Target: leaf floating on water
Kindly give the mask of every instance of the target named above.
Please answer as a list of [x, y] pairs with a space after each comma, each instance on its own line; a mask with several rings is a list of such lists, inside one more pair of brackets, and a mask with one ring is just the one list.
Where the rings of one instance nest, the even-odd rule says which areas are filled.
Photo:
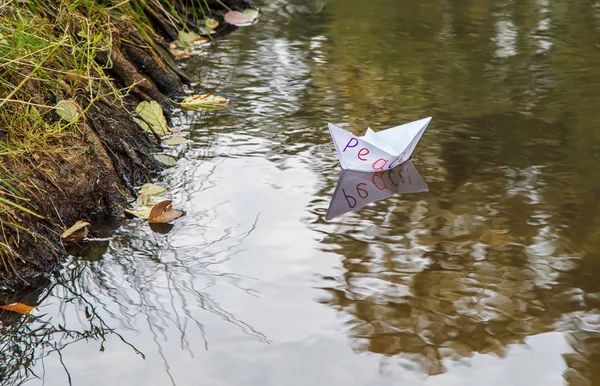
[[167, 166], [175, 166], [176, 164], [176, 158], [173, 157], [168, 155], [162, 154], [155, 154], [154, 157], [156, 159], [160, 162]]
[[159, 195], [164, 193], [168, 190], [166, 187], [154, 184], [148, 183], [143, 185], [140, 189], [139, 193], [142, 195], [151, 196]]
[[31, 306], [18, 302], [17, 303], [13, 303], [5, 305], [0, 305], [0, 308], [11, 311], [26, 315], [29, 315], [31, 312], [35, 307]]
[[178, 31], [178, 45], [181, 47], [192, 47], [208, 41], [209, 39], [202, 37], [194, 32], [190, 32]]
[[208, 29], [213, 30], [218, 27], [219, 23], [217, 20], [211, 18], [207, 18], [204, 20], [204, 24]]
[[148, 219], [148, 218], [153, 207], [151, 206], [144, 206], [136, 210], [132, 210], [123, 208], [124, 211], [136, 217], [143, 219]]
[[143, 101], [136, 107], [135, 112], [141, 116], [144, 120], [136, 118], [133, 119], [145, 130], [149, 132], [152, 131], [146, 122], [150, 123], [155, 132], [161, 135], [166, 135], [169, 131], [163, 111], [160, 105], [156, 101], [146, 102], [148, 101]]
[[259, 14], [258, 10], [251, 9], [247, 9], [243, 12], [235, 11], [230, 11], [224, 14], [224, 20], [228, 23], [233, 25], [240, 26], [248, 25], [255, 21]]
[[71, 99], [65, 100], [60, 100], [55, 107], [57, 114], [63, 119], [70, 123], [76, 122], [81, 114], [81, 108], [75, 100]]
[[248, 8], [243, 11], [244, 14], [253, 17], [255, 20], [260, 14], [260, 13], [259, 9], [252, 8]]
[[148, 218], [148, 223], [167, 223], [172, 221], [182, 216], [183, 212], [172, 208], [172, 200], [165, 200], [155, 205], [152, 209]]
[[224, 98], [224, 97], [212, 94], [204, 94], [191, 96], [186, 97], [182, 102], [176, 103], [185, 108], [192, 109], [215, 109], [227, 107], [228, 103], [228, 99]]
[[163, 140], [162, 143], [168, 145], [173, 146], [185, 143], [187, 141], [185, 137], [179, 136], [174, 136]]
[[83, 221], [78, 221], [63, 233], [60, 237], [64, 240], [68, 242], [78, 242], [84, 239], [88, 234], [90, 223]]

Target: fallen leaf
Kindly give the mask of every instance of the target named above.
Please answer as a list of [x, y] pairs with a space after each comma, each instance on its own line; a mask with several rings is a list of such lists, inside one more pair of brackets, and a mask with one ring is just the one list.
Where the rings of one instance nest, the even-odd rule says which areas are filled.
[[187, 141], [185, 137], [178, 136], [174, 136], [163, 140], [163, 144], [170, 145], [172, 146], [182, 144], [186, 142]]
[[0, 44], [4, 45], [8, 45], [9, 43], [8, 41], [2, 33], [0, 33]]
[[210, 18], [206, 18], [204, 21], [204, 25], [211, 30], [213, 30], [218, 27], [219, 23], [217, 20]]
[[68, 242], [77, 242], [83, 240], [88, 234], [90, 223], [83, 221], [78, 221], [63, 233], [60, 237], [64, 240]]
[[34, 306], [30, 306], [19, 302], [15, 303], [13, 303], [6, 305], [0, 305], [0, 308], [11, 311], [27, 315], [29, 315], [31, 312], [35, 307]]
[[190, 32], [178, 31], [178, 45], [181, 47], [192, 47], [208, 41], [208, 39], [201, 36], [194, 32]]
[[155, 205], [152, 209], [148, 218], [148, 223], [167, 223], [172, 221], [182, 216], [183, 212], [172, 208], [172, 200], [165, 200]]
[[75, 100], [71, 99], [65, 100], [60, 100], [55, 107], [57, 114], [63, 119], [70, 123], [76, 122], [81, 114], [81, 108]]
[[257, 10], [251, 9], [247, 9], [243, 12], [235, 11], [230, 11], [224, 14], [224, 20], [228, 23], [233, 25], [240, 26], [251, 24], [258, 17], [259, 13]]
[[176, 158], [173, 157], [168, 155], [162, 154], [155, 154], [154, 157], [156, 159], [160, 162], [167, 166], [175, 166], [176, 164]]
[[187, 48], [184, 50], [177, 48], [175, 49], [171, 49], [171, 52], [176, 59], [183, 59], [188, 57], [192, 55], [193, 54], [193, 50], [190, 49], [192, 48]]
[[127, 209], [123, 208], [124, 211], [136, 217], [144, 219], [148, 219], [149, 216], [152, 209], [152, 206], [144, 206], [136, 210]]
[[139, 193], [142, 195], [151, 196], [159, 195], [164, 193], [168, 190], [166, 187], [149, 183], [143, 185], [140, 189]]
[[160, 105], [156, 101], [146, 102], [148, 101], [143, 101], [136, 107], [135, 112], [141, 116], [144, 120], [136, 118], [133, 119], [146, 131], [151, 132], [150, 128], [146, 122], [150, 123], [155, 132], [161, 135], [166, 135], [169, 131], [163, 111]]
[[185, 108], [192, 109], [215, 109], [227, 107], [228, 103], [228, 99], [221, 96], [210, 94], [204, 94], [191, 96], [186, 97], [182, 102], [176, 103], [181, 106]]

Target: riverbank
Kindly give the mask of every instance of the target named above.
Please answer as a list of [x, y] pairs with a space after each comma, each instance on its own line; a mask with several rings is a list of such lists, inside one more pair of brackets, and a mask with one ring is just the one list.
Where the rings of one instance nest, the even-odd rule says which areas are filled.
[[252, 6], [244, 0], [187, 2], [182, 0], [162, 1], [110, 2], [56, 0], [52, 1], [30, 1], [26, 6], [16, 2], [7, 2], [0, 9], [0, 68], [2, 81], [0, 87], [0, 149], [0, 284], [6, 292], [47, 278], [57, 270], [66, 252], [60, 237], [64, 230], [80, 220], [92, 222], [90, 235], [94, 236], [93, 218], [100, 216], [122, 216], [122, 207], [136, 195], [136, 187], [152, 179], [164, 166], [153, 156], [162, 150], [160, 136], [141, 127], [136, 108], [141, 102], [158, 102], [168, 122], [171, 105], [168, 98], [182, 95], [186, 83], [194, 80], [176, 65], [177, 53], [184, 51], [174, 47], [180, 31], [200, 33], [209, 18], [218, 22], [212, 37], [236, 28], [224, 21], [223, 15], [230, 10], [242, 10]]

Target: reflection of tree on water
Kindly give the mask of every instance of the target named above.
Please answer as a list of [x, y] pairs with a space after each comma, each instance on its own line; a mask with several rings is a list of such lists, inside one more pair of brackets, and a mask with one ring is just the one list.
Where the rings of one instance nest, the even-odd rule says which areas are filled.
[[[510, 345], [523, 343], [526, 337], [556, 329], [578, 331], [569, 335], [577, 353], [564, 356], [570, 368], [565, 375], [570, 381], [578, 377], [597, 381], [599, 324], [597, 313], [599, 285], [583, 278], [588, 275], [597, 278], [600, 274], [597, 262], [592, 267], [586, 254], [562, 237], [561, 224], [553, 217], [555, 189], [545, 182], [541, 174], [534, 168], [516, 173], [506, 170], [494, 180], [488, 180], [490, 173], [470, 177], [469, 184], [456, 187], [444, 197], [423, 202], [416, 196], [406, 196], [401, 200], [389, 202], [390, 210], [383, 204], [370, 210], [363, 209], [361, 225], [339, 232], [328, 234], [323, 243], [337, 246], [336, 251], [343, 256], [344, 274], [327, 290], [330, 296], [323, 302], [352, 315], [350, 331], [356, 350], [408, 358], [419, 364], [427, 374], [438, 374], [444, 371], [443, 360], [469, 357], [476, 353], [490, 353], [503, 356]], [[444, 190], [443, 184], [429, 184], [432, 191]], [[371, 236], [376, 223], [379, 234], [374, 240]], [[585, 329], [582, 320], [589, 324]]]
[[[258, 217], [248, 229], [240, 230], [233, 226], [216, 236], [207, 229], [197, 229], [193, 247], [172, 247], [168, 235], [148, 234], [147, 225], [132, 221], [123, 235], [115, 238], [102, 259], [96, 263], [74, 260], [71, 269], [66, 269], [51, 287], [41, 290], [28, 303], [40, 305], [38, 309], [40, 316], [29, 318], [16, 314], [15, 321], [3, 323], [0, 338], [2, 349], [0, 353], [1, 380], [8, 384], [19, 384], [33, 377], [44, 377], [44, 360], [57, 355], [70, 383], [69, 359], [61, 356], [61, 349], [85, 341], [98, 340], [100, 350], [125, 350], [115, 346], [115, 340], [110, 346], [104, 345], [109, 336], [114, 335], [131, 348], [133, 354], [145, 355], [127, 341], [127, 337], [134, 331], [148, 332], [154, 341], [167, 373], [175, 384], [168, 358], [163, 349], [164, 342], [175, 337], [179, 340], [181, 349], [193, 356], [192, 343], [187, 339], [191, 328], [197, 328], [204, 341], [204, 347], [208, 350], [208, 341], [198, 310], [212, 314], [262, 341], [267, 341], [263, 335], [223, 308], [206, 292], [209, 287], [221, 282], [226, 282], [252, 295], [252, 290], [239, 287], [240, 276], [212, 268], [242, 251], [239, 247], [256, 225]], [[206, 211], [206, 221], [216, 220], [210, 216], [215, 208]], [[54, 308], [49, 315], [44, 312], [49, 307]]]
[[31, 286], [32, 291], [19, 294], [18, 300], [27, 304], [41, 304], [55, 291], [62, 292], [61, 299], [64, 304], [74, 304], [83, 309], [83, 322], [78, 328], [72, 329], [54, 318], [49, 318], [43, 314], [37, 317], [22, 315], [7, 311], [0, 312], [0, 317], [2, 324], [0, 328], [0, 380], [3, 385], [18, 385], [28, 381], [32, 377], [44, 377], [32, 369], [38, 361], [44, 362], [46, 357], [57, 354], [64, 369], [70, 384], [71, 380], [69, 370], [63, 359], [61, 351], [67, 347], [78, 342], [91, 340], [99, 342], [100, 350], [104, 350], [104, 343], [109, 335], [115, 335], [141, 357], [145, 356], [105, 322], [92, 303], [87, 300], [78, 287], [77, 280], [86, 268], [78, 265], [68, 272], [68, 282], [59, 281], [48, 287], [47, 283]]

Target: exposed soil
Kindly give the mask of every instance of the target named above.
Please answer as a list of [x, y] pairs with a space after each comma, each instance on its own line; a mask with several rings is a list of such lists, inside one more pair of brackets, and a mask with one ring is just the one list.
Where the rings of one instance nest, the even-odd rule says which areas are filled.
[[[123, 218], [122, 207], [136, 195], [136, 187], [153, 179], [163, 167], [152, 155], [161, 150], [160, 142], [143, 130], [115, 100], [101, 98], [86, 111], [85, 118], [79, 124], [79, 135], [70, 136], [65, 143], [59, 145], [67, 151], [58, 159], [40, 159], [35, 161], [52, 170], [52, 178], [46, 172], [34, 171], [26, 181], [31, 190], [27, 192], [38, 212], [47, 219], [41, 220], [31, 216], [20, 216], [21, 225], [33, 231], [35, 235], [3, 229], [18, 251], [19, 257], [11, 267], [4, 267], [0, 272], [0, 284], [8, 294], [24, 287], [44, 285], [57, 270], [68, 254], [60, 238], [62, 231], [79, 220], [92, 222], [91, 236], [96, 236], [94, 229], [94, 219], [100, 215], [115, 218]], [[191, 77], [178, 68], [168, 51], [168, 43], [177, 37], [177, 29], [152, 9], [148, 9], [147, 14], [158, 34], [156, 52], [151, 52], [145, 44], [135, 44], [135, 35], [125, 31], [115, 32], [112, 52], [99, 52], [95, 58], [98, 63], [111, 67], [107, 70], [117, 87], [135, 85], [125, 99], [126, 110], [133, 111], [139, 102], [153, 100], [160, 103], [168, 118], [170, 106], [167, 97], [176, 97]], [[218, 33], [228, 33], [236, 28], [223, 22], [223, 14], [227, 11], [217, 0], [207, 0], [213, 16], [222, 23]], [[245, 0], [221, 0], [231, 9], [242, 10], [252, 5]], [[87, 105], [86, 94], [75, 92], [74, 98], [81, 105]], [[31, 91], [34, 95], [37, 91], [33, 84]], [[191, 21], [188, 27], [195, 27]], [[120, 38], [126, 34], [128, 39]]]

